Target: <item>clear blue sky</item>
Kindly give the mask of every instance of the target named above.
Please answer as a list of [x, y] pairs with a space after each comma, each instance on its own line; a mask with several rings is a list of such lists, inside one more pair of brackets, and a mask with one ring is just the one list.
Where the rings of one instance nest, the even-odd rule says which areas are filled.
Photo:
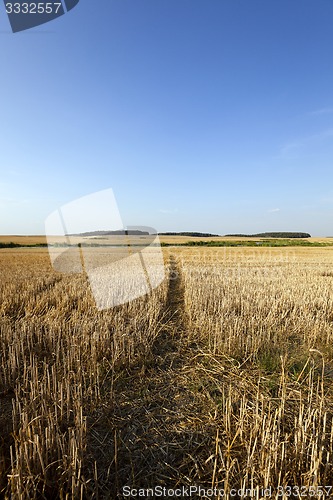
[[78, 6], [63, 17], [33, 30], [12, 35], [3, 2], [0, 6], [1, 121], [0, 126], [0, 234], [39, 234], [44, 232], [44, 218], [58, 206], [95, 191], [113, 188], [125, 225], [149, 225], [160, 231], [207, 231], [217, 233], [270, 231], [274, 230], [307, 231], [314, 235], [333, 235], [333, 2], [328, 0], [82, 0]]

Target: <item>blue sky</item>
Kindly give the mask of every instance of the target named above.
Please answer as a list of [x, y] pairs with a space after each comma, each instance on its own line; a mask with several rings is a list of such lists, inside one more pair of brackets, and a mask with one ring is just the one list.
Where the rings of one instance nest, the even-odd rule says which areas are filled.
[[3, 3], [0, 7], [1, 120], [0, 125], [0, 234], [40, 234], [44, 232], [44, 219], [56, 208], [77, 198], [104, 189], [113, 188], [124, 223], [128, 225], [147, 225], [162, 231], [207, 231], [216, 233], [272, 231], [306, 231], [314, 235], [333, 235], [333, 3], [329, 0], [81, 0], [78, 6], [66, 15], [33, 30], [12, 34]]

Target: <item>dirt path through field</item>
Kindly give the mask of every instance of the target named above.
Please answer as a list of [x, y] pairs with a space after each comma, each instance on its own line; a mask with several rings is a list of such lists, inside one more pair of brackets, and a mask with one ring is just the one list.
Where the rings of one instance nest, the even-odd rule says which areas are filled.
[[[101, 498], [114, 498], [120, 494], [123, 486], [128, 485], [135, 487], [152, 487], [156, 485], [174, 486], [178, 483], [184, 484], [189, 481], [184, 472], [198, 467], [195, 457], [198, 449], [206, 445], [211, 446], [210, 432], [202, 434], [203, 427], [201, 417], [205, 413], [203, 400], [195, 395], [191, 386], [195, 369], [193, 359], [197, 351], [197, 346], [189, 342], [186, 333], [186, 322], [183, 282], [180, 265], [172, 254], [170, 260], [171, 272], [163, 327], [152, 348], [153, 360], [143, 367], [140, 375], [130, 373], [127, 380], [122, 380], [117, 389], [117, 397], [110, 414], [109, 421], [114, 431], [107, 433], [95, 428], [95, 444], [99, 446], [100, 454], [97, 461], [97, 474]], [[108, 475], [98, 474], [98, 469], [105, 471], [108, 459]]]

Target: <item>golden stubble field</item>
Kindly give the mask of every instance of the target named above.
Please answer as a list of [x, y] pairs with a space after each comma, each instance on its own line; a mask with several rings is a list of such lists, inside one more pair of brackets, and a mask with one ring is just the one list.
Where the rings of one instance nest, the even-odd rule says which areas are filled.
[[85, 276], [57, 274], [51, 267], [46, 249], [0, 250], [0, 495], [8, 499], [53, 498], [122, 498], [123, 486], [142, 487], [192, 485], [223, 489], [226, 498], [231, 498], [231, 489], [254, 489], [253, 498], [261, 498], [260, 488], [272, 488], [272, 498], [288, 498], [288, 487], [298, 487], [299, 496], [329, 496], [327, 489], [333, 482], [333, 247], [317, 248], [192, 248], [170, 247], [164, 250], [167, 279], [150, 294], [110, 310], [97, 311]]

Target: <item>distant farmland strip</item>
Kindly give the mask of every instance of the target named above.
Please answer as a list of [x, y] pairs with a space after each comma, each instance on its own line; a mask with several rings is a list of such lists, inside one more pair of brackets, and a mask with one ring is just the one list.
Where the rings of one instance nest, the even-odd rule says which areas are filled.
[[[175, 246], [184, 247], [254, 247], [260, 246], [265, 247], [285, 247], [292, 246], [315, 247], [328, 247], [333, 246], [333, 242], [329, 241], [325, 242], [321, 241], [297, 240], [293, 238], [291, 239], [263, 239], [259, 241], [253, 240], [200, 240], [177, 242], [165, 242], [163, 241], [159, 244], [163, 247], [171, 247]], [[0, 242], [0, 249], [29, 248], [43, 248], [48, 247], [48, 243], [32, 243], [26, 244], [11, 242]], [[80, 246], [87, 247], [126, 247], [126, 244], [116, 243], [102, 243], [84, 242], [79, 244]], [[49, 246], [56, 247], [74, 247], [78, 244], [58, 243], [54, 243]], [[147, 245], [145, 244], [136, 243], [131, 245], [133, 247], [144, 247]], [[156, 246], [156, 244], [152, 244], [151, 246]]]
[[0, 248], [17, 248], [36, 247], [46, 247], [48, 246], [47, 243], [43, 243], [27, 244], [21, 244], [13, 242], [0, 242]]

